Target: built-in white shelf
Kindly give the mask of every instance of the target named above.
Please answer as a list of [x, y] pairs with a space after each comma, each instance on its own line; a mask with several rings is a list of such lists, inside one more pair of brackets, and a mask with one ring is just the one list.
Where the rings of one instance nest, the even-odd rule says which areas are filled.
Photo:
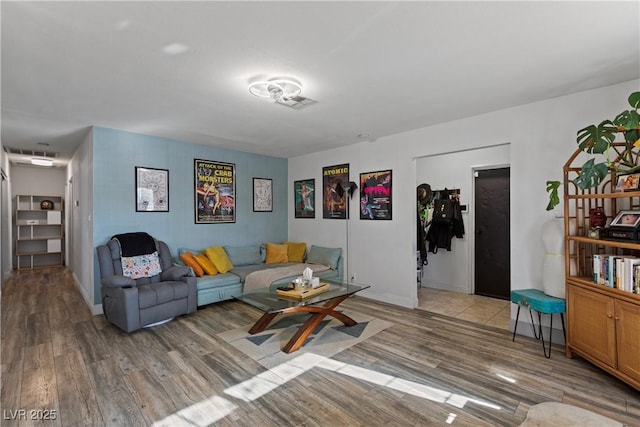
[[[15, 203], [16, 208], [14, 217], [15, 235], [15, 252], [14, 265], [16, 269], [40, 267], [54, 265], [62, 265], [64, 261], [63, 251], [64, 243], [64, 219], [63, 215], [64, 201], [61, 196], [17, 195]], [[41, 204], [46, 201], [51, 203], [45, 203], [46, 207]]]

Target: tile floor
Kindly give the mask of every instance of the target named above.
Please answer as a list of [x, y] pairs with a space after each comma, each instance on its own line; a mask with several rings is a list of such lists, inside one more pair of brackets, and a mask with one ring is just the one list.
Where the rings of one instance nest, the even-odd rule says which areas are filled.
[[511, 313], [511, 305], [510, 301], [497, 299], [476, 295], [470, 295], [445, 291], [424, 287], [418, 288], [418, 309], [423, 309], [432, 312], [477, 323], [505, 329], [509, 329], [509, 324]]

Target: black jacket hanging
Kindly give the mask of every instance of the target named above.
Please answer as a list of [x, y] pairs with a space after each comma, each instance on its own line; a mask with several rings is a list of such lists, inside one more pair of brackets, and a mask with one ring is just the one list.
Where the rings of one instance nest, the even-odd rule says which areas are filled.
[[[432, 221], [432, 222], [427, 234], [427, 239], [429, 242], [429, 247], [428, 251], [436, 254], [439, 248], [444, 248], [448, 251], [451, 251], [451, 241], [453, 237], [462, 238], [464, 235], [464, 227], [460, 205], [458, 199], [450, 199], [453, 213], [450, 221]], [[449, 197], [446, 193], [444, 197]]]
[[425, 228], [423, 222], [421, 218], [420, 212], [418, 212], [417, 229], [417, 245], [420, 256], [420, 261], [422, 265], [426, 265], [428, 263], [427, 258], [427, 254], [426, 241], [427, 237], [425, 232]]

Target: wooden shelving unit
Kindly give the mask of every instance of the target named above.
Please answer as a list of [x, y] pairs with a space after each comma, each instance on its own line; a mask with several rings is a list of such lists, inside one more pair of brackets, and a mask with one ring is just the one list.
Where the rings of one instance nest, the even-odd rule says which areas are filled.
[[[565, 269], [566, 273], [567, 323], [567, 336], [566, 353], [568, 357], [580, 356], [634, 387], [640, 391], [640, 295], [595, 283], [593, 279], [593, 254], [630, 255], [640, 258], [640, 242], [588, 238], [587, 234], [589, 227], [589, 209], [602, 206], [608, 218], [613, 218], [619, 210], [640, 210], [640, 191], [615, 192], [616, 172], [611, 170], [610, 175], [599, 187], [581, 191], [572, 181], [578, 174], [583, 161], [576, 161], [581, 151], [577, 150], [564, 166]], [[638, 159], [637, 152], [634, 158]]]
[[[39, 267], [64, 264], [64, 201], [61, 196], [17, 195], [15, 204], [14, 225], [15, 238], [14, 253], [14, 267], [18, 269]], [[44, 199], [53, 202], [53, 209], [41, 209], [41, 203]]]

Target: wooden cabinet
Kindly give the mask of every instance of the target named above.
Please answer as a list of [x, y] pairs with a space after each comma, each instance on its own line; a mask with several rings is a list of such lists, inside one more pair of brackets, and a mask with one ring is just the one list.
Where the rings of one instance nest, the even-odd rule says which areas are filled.
[[590, 355], [615, 368], [617, 364], [616, 337], [615, 323], [613, 317], [615, 309], [614, 299], [610, 297], [588, 289], [584, 289], [577, 285], [569, 284], [567, 291], [567, 305], [571, 307], [571, 312], [568, 316], [568, 327], [569, 335], [568, 340], [573, 348]]
[[15, 242], [14, 249], [15, 256], [14, 265], [16, 269], [55, 265], [60, 265], [64, 263], [64, 229], [63, 198], [58, 196], [17, 195], [15, 200], [14, 231]]
[[615, 314], [616, 332], [618, 347], [618, 369], [625, 374], [637, 381], [636, 388], [640, 382], [640, 305], [623, 301], [615, 300]]
[[640, 294], [627, 291], [594, 282], [593, 256], [597, 254], [635, 257], [640, 258], [640, 242], [629, 240], [615, 240], [589, 237], [590, 220], [589, 211], [594, 208], [603, 208], [608, 218], [613, 218], [621, 210], [640, 210], [640, 191], [615, 192], [617, 177], [614, 167], [599, 187], [581, 191], [572, 181], [577, 175], [583, 160], [573, 163], [582, 151], [578, 150], [564, 166], [565, 263], [567, 296], [567, 339], [566, 352], [568, 357], [578, 355], [598, 366], [632, 386], [640, 390]]
[[614, 296], [607, 295], [598, 289], [592, 289], [593, 286], [570, 282], [567, 289], [568, 325], [568, 351], [580, 355], [615, 375], [636, 388], [640, 389], [640, 305], [636, 302], [629, 302]]

